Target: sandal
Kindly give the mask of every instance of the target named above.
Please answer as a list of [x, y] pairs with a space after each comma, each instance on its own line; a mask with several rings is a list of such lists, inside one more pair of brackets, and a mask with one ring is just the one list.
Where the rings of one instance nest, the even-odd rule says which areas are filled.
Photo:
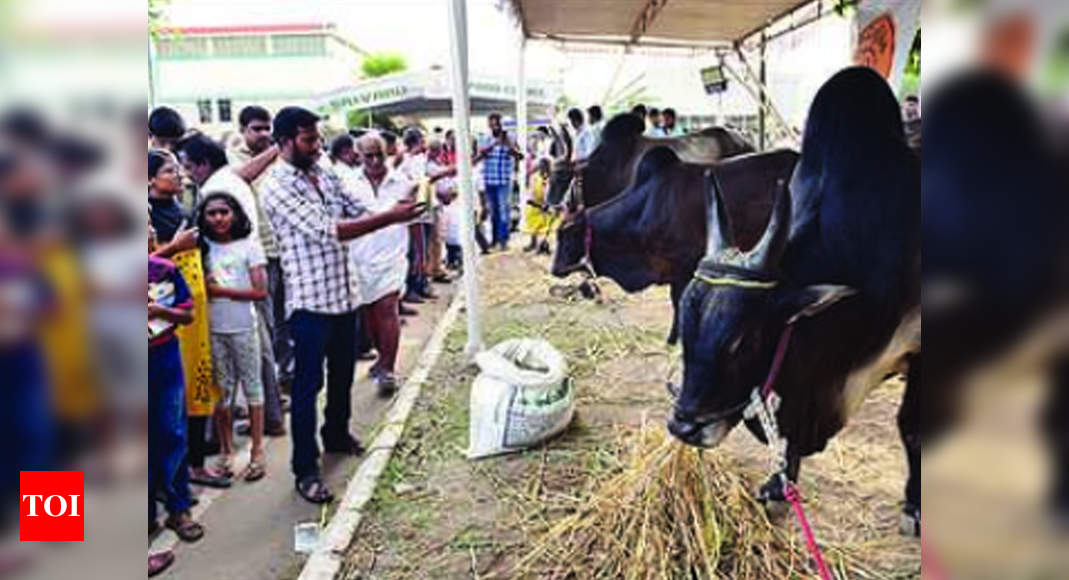
[[191, 482], [202, 486], [223, 489], [231, 487], [231, 479], [221, 474], [215, 474], [205, 468], [201, 474], [197, 474], [191, 470], [190, 479]]
[[229, 479], [233, 479], [235, 475], [231, 463], [231, 459], [221, 459], [215, 467], [219, 474], [223, 477]]
[[334, 498], [331, 492], [318, 476], [310, 476], [296, 481], [296, 488], [298, 492], [305, 500], [315, 504], [322, 504], [331, 502]]
[[175, 532], [180, 539], [186, 542], [195, 542], [202, 538], [205, 532], [202, 525], [188, 518], [180, 523], [174, 516], [169, 516], [165, 522], [165, 526]]
[[252, 460], [249, 464], [244, 478], [246, 482], [254, 482], [263, 478], [267, 474], [264, 467], [260, 460]]
[[172, 551], [168, 550], [166, 551], [148, 555], [148, 574], [147, 572], [148, 577], [156, 576], [168, 568], [174, 561], [175, 557]]

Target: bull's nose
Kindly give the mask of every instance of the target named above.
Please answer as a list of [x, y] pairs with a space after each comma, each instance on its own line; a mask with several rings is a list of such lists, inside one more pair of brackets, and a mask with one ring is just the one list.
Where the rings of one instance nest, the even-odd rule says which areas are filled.
[[700, 427], [693, 422], [680, 419], [677, 414], [668, 420], [667, 428], [672, 435], [685, 442], [689, 441], [700, 432]]

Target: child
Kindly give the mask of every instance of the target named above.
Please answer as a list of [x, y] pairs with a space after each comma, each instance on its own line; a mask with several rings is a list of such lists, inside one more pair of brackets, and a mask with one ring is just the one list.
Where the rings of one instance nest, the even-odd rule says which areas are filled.
[[224, 389], [224, 397], [218, 414], [221, 454], [220, 470], [233, 474], [230, 462], [233, 451], [233, 424], [232, 409], [238, 383], [242, 384], [249, 408], [252, 445], [246, 481], [257, 481], [265, 475], [263, 443], [264, 423], [263, 403], [264, 393], [261, 375], [259, 345], [253, 301], [265, 300], [267, 295], [266, 258], [259, 242], [251, 238], [251, 223], [238, 200], [226, 192], [211, 192], [206, 195], [198, 208], [197, 227], [202, 234], [200, 243], [205, 266], [206, 283], [209, 299], [212, 352], [216, 381]]
[[[156, 519], [156, 490], [161, 489], [166, 499], [165, 504], [169, 515], [164, 524], [184, 541], [195, 542], [204, 535], [203, 527], [191, 518], [189, 510], [191, 504], [190, 477], [186, 456], [186, 423], [184, 381], [179, 343], [174, 330], [180, 325], [189, 325], [193, 320], [193, 300], [186, 282], [172, 262], [150, 255], [148, 259], [148, 343], [149, 479], [148, 483], [149, 535], [153, 534], [159, 525]], [[149, 227], [149, 245], [152, 252], [153, 229]]]
[[[539, 254], [550, 254], [548, 239], [553, 220], [553, 216], [548, 208], [547, 197], [550, 174], [550, 160], [542, 157], [538, 162], [537, 170], [532, 176], [530, 197], [525, 208], [526, 228], [531, 237], [529, 245], [523, 250], [528, 253], [537, 249]], [[539, 236], [542, 236], [542, 240], [539, 244]]]

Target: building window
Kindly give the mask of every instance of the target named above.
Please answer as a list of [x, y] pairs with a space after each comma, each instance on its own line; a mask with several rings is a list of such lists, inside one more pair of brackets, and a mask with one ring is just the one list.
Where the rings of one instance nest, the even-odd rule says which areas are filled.
[[266, 57], [267, 51], [266, 36], [249, 35], [247, 36], [224, 36], [212, 38], [213, 50], [213, 56], [220, 58]]
[[273, 54], [279, 56], [326, 56], [326, 40], [325, 35], [277, 35], [272, 37], [272, 42]]
[[212, 103], [210, 99], [202, 99], [197, 101], [197, 106], [200, 123], [212, 123]]
[[232, 119], [231, 114], [231, 99], [217, 99], [217, 106], [219, 122], [231, 122]]
[[185, 37], [183, 38], [167, 38], [158, 40], [156, 46], [159, 58], [164, 59], [201, 58], [206, 58], [209, 54], [208, 39], [200, 37]]

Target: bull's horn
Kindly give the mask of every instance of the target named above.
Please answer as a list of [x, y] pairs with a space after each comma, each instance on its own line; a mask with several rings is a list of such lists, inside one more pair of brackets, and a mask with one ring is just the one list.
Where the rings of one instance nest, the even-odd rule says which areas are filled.
[[759, 271], [773, 271], [778, 263], [786, 246], [790, 228], [791, 214], [791, 203], [789, 189], [781, 178], [777, 183], [776, 199], [768, 225], [760, 240], [744, 258], [744, 267]]
[[712, 193], [707, 208], [707, 223], [708, 227], [706, 255], [720, 261], [735, 250], [731, 227], [720, 191], [720, 187], [715, 175], [710, 174], [712, 189]]

